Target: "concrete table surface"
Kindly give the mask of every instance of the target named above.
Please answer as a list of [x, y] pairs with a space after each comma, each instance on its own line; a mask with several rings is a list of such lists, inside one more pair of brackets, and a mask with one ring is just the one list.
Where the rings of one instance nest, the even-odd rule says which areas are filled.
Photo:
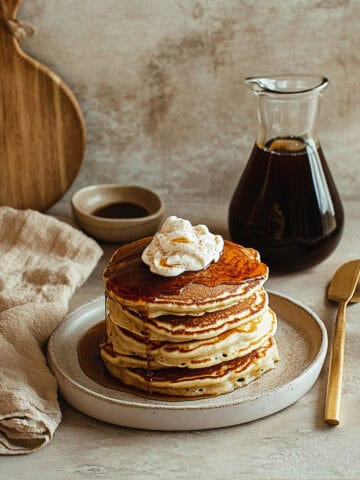
[[[0, 479], [81, 479], [85, 478], [154, 479], [276, 479], [360, 479], [360, 305], [350, 305], [348, 315], [342, 407], [342, 421], [339, 427], [328, 427], [323, 421], [328, 359], [316, 384], [302, 399], [279, 413], [247, 424], [214, 430], [187, 432], [160, 432], [136, 430], [106, 424], [88, 417], [61, 400], [63, 419], [52, 442], [40, 451], [26, 456], [3, 457], [0, 461]], [[346, 225], [343, 237], [336, 251], [325, 262], [305, 271], [283, 275], [270, 274], [266, 287], [295, 298], [314, 310], [325, 323], [331, 340], [337, 307], [326, 300], [326, 287], [334, 272], [341, 263], [360, 257], [360, 201], [349, 201], [344, 203], [346, 215]], [[212, 231], [227, 236], [227, 205], [189, 203], [178, 205], [167, 204], [167, 213], [189, 218], [193, 223], [206, 223]], [[71, 303], [71, 309], [103, 293], [101, 271], [117, 245], [107, 244], [101, 261], [85, 285], [75, 293]], [[71, 217], [68, 203], [59, 203], [50, 212], [65, 217]]]

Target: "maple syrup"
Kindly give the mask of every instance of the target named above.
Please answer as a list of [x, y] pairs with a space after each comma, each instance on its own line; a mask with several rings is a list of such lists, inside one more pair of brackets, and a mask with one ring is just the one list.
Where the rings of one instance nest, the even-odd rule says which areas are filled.
[[112, 258], [104, 273], [107, 294], [111, 296], [113, 293], [122, 298], [142, 301], [146, 304], [161, 296], [176, 295], [184, 288], [192, 283], [201, 284], [211, 287], [222, 284], [237, 285], [266, 278], [268, 271], [267, 266], [254, 258], [250, 258], [247, 251], [241, 246], [225, 240], [224, 250], [218, 262], [210, 264], [206, 269], [199, 271], [189, 271], [175, 277], [164, 277], [152, 273], [148, 267], [141, 259], [141, 254], [152, 239], [148, 237], [119, 248]]
[[148, 216], [149, 212], [143, 206], [130, 202], [116, 202], [98, 208], [92, 212], [92, 215], [99, 217], [105, 218], [122, 219], [139, 218]]
[[334, 250], [340, 239], [343, 230], [344, 214], [339, 195], [320, 146], [315, 148], [301, 138], [289, 137], [272, 139], [261, 149], [256, 143], [231, 202], [229, 213], [229, 229], [232, 240], [240, 244], [259, 250], [262, 260], [273, 268], [288, 270], [306, 268], [324, 259]]
[[[99, 345], [103, 342], [106, 335], [105, 321], [101, 321], [93, 326], [83, 335], [78, 344], [77, 350], [79, 363], [81, 368], [86, 375], [100, 385], [110, 389], [133, 394], [140, 396], [144, 398], [170, 402], [189, 401], [194, 401], [205, 398], [210, 398], [210, 396], [187, 397], [163, 395], [156, 393], [142, 391], [126, 385], [108, 372], [101, 358]], [[154, 371], [147, 369], [149, 378], [147, 380], [151, 383]]]

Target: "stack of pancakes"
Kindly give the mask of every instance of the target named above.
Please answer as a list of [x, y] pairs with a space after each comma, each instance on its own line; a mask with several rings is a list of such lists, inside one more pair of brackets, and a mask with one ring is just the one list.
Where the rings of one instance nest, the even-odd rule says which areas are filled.
[[146, 238], [119, 248], [115, 253], [104, 273], [106, 296], [106, 339], [101, 346], [101, 356], [108, 371], [124, 383], [143, 391], [167, 395], [188, 397], [217, 395], [230, 392], [249, 383], [273, 367], [279, 356], [273, 336], [276, 330], [276, 314], [269, 308], [268, 298], [263, 286], [268, 274], [267, 266], [261, 262], [257, 251], [225, 241], [224, 250], [218, 262], [201, 271], [183, 273], [177, 277], [164, 277], [151, 273], [148, 266], [141, 261], [141, 254], [152, 238]]

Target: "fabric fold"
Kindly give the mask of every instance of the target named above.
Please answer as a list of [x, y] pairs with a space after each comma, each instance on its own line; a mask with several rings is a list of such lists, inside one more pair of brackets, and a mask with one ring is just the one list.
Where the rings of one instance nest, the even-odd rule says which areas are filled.
[[57, 399], [57, 382], [47, 365], [45, 354], [46, 341], [67, 312], [70, 299], [76, 288], [82, 285], [93, 270], [102, 254], [102, 250], [96, 242], [74, 228], [50, 216], [30, 210], [21, 211], [8, 207], [0, 207], [0, 347], [1, 351], [0, 364], [0, 454], [22, 454], [34, 451], [47, 444], [52, 438], [61, 418], [61, 414]]

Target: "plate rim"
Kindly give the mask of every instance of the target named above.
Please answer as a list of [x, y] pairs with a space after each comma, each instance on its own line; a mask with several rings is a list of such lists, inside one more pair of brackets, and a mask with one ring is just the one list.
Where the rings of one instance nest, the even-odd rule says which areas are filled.
[[[104, 294], [86, 302], [78, 307], [68, 312], [61, 322], [52, 334], [49, 339], [47, 350], [49, 364], [55, 376], [59, 376], [73, 387], [82, 393], [98, 400], [113, 404], [121, 407], [171, 411], [216, 409], [239, 406], [257, 401], [260, 399], [264, 399], [287, 390], [290, 385], [295, 385], [301, 383], [320, 361], [320, 372], [326, 356], [328, 344], [328, 337], [326, 327], [318, 315], [305, 305], [289, 296], [272, 290], [267, 290], [267, 293], [295, 305], [303, 310], [310, 316], [321, 332], [321, 341], [317, 352], [313, 359], [305, 369], [296, 377], [291, 381], [255, 395], [247, 401], [242, 401], [238, 399], [233, 399], [217, 404], [205, 404], [199, 405], [198, 401], [202, 401], [205, 399], [189, 399], [188, 405], [181, 405], [174, 402], [163, 400], [149, 404], [140, 403], [136, 400], [132, 401], [112, 398], [101, 393], [90, 389], [83, 385], [66, 374], [56, 361], [55, 346], [56, 337], [61, 329], [83, 310], [87, 311], [97, 304], [104, 301]], [[218, 398], [224, 398], [224, 395], [219, 395]]]

